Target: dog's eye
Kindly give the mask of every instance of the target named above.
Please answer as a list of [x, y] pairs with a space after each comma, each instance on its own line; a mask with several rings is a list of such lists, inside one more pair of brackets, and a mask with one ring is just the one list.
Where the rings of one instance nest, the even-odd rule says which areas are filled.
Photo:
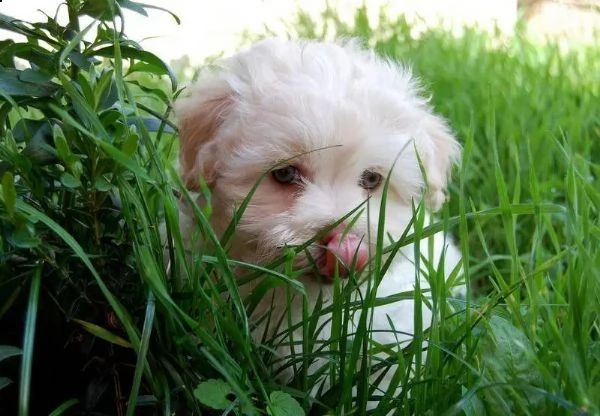
[[286, 166], [286, 167], [278, 169], [272, 171], [271, 174], [274, 180], [282, 184], [288, 184], [296, 182], [299, 178], [299, 173], [297, 168], [293, 166]]
[[378, 173], [370, 170], [365, 170], [361, 175], [359, 182], [359, 186], [365, 189], [370, 190], [377, 188], [380, 184], [382, 180], [382, 176]]

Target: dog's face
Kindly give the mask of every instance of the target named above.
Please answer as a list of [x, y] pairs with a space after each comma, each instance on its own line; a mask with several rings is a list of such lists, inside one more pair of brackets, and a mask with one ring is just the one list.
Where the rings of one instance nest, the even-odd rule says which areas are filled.
[[[232, 249], [235, 257], [259, 263], [272, 260], [282, 254], [283, 247], [302, 244], [327, 228], [356, 208], [360, 207], [346, 223], [356, 219], [349, 234], [342, 234], [342, 226], [326, 233], [321, 242], [345, 262], [356, 252], [359, 267], [366, 260], [365, 239], [368, 231], [375, 237], [385, 179], [390, 175], [386, 203], [385, 232], [397, 237], [403, 233], [412, 215], [411, 203], [425, 197], [430, 208], [434, 210], [443, 204], [448, 172], [459, 155], [459, 147], [443, 120], [432, 114], [407, 70], [350, 44], [266, 40], [222, 62], [219, 69], [200, 76], [190, 93], [176, 104], [181, 136], [181, 175], [189, 189], [197, 189], [201, 177], [212, 191], [213, 224], [217, 233], [224, 231], [236, 209], [260, 180], [239, 223]], [[322, 273], [328, 274], [332, 264], [322, 255]]]

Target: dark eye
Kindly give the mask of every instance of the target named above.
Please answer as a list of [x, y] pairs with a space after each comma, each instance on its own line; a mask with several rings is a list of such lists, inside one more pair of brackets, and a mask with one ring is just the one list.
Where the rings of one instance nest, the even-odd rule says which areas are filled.
[[382, 180], [382, 176], [380, 174], [370, 170], [365, 170], [361, 175], [359, 182], [359, 186], [365, 189], [370, 190], [377, 188], [380, 184]]
[[282, 184], [288, 184], [296, 182], [299, 178], [299, 173], [297, 168], [293, 166], [286, 166], [286, 167], [278, 169], [272, 171], [271, 174], [274, 180]]

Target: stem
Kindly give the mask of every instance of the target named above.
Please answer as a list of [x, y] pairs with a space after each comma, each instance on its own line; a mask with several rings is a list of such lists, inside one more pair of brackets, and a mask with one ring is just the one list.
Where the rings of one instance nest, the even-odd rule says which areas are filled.
[[[76, 34], [80, 32], [80, 28], [78, 11], [79, 7], [79, 0], [67, 0], [68, 17], [69, 19], [68, 28], [75, 32]], [[78, 73], [78, 67], [71, 61], [71, 77], [74, 81], [77, 77]], [[73, 51], [80, 52], [80, 45], [78, 44]]]

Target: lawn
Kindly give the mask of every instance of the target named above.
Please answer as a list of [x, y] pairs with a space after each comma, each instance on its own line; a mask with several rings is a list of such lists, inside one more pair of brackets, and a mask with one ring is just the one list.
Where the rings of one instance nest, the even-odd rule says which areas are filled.
[[[177, 136], [169, 105], [189, 81], [121, 33], [114, 2], [68, 0], [71, 22], [64, 28], [52, 19], [31, 25], [0, 15], [0, 27], [27, 35], [29, 42], [0, 41], [0, 414], [266, 414], [273, 415], [361, 414], [369, 396], [383, 393], [366, 390], [363, 358], [369, 356], [368, 332], [365, 328], [349, 340], [342, 322], [325, 370], [339, 382], [313, 400], [306, 393], [316, 382], [305, 366], [321, 352], [312, 349], [296, 361], [296, 378], [284, 386], [267, 369], [273, 359], [270, 341], [253, 342], [247, 315], [256, 299], [223, 298], [223, 291], [235, 292], [234, 267], [253, 267], [228, 262], [225, 239], [219, 241], [208, 226], [200, 227], [207, 246], [187, 259], [177, 224], [177, 200], [190, 197], [176, 175]], [[456, 238], [464, 255], [465, 275], [471, 283], [468, 299], [447, 299], [443, 290], [434, 291], [435, 318], [431, 328], [416, 335], [429, 341], [428, 353], [416, 372], [406, 363], [423, 358], [421, 350], [409, 345], [380, 366], [398, 363], [397, 381], [404, 388], [397, 398], [387, 394], [376, 414], [423, 415], [600, 414], [600, 46], [579, 46], [568, 49], [552, 43], [536, 44], [520, 35], [505, 38], [468, 29], [460, 38], [435, 29], [414, 37], [405, 21], [383, 17], [371, 23], [360, 9], [353, 24], [344, 24], [327, 12], [318, 23], [301, 13], [293, 26], [293, 36], [320, 37], [331, 34], [360, 36], [380, 53], [410, 64], [439, 112], [449, 119], [464, 148], [463, 161], [453, 174], [450, 199], [433, 228], [417, 229], [417, 235], [444, 228]], [[254, 275], [272, 286], [284, 276], [291, 293], [301, 293], [286, 257]], [[353, 306], [348, 289], [340, 289], [333, 316], [341, 317]], [[172, 241], [163, 257], [162, 226]], [[81, 14], [98, 19], [90, 26], [80, 27]], [[210, 215], [210, 208], [195, 212], [202, 224]], [[313, 318], [305, 320], [305, 334], [315, 331]], [[356, 401], [349, 393], [354, 385], [361, 391]], [[31, 64], [30, 69], [15, 64], [14, 57]], [[118, 2], [124, 7], [141, 7], [131, 2]]]

